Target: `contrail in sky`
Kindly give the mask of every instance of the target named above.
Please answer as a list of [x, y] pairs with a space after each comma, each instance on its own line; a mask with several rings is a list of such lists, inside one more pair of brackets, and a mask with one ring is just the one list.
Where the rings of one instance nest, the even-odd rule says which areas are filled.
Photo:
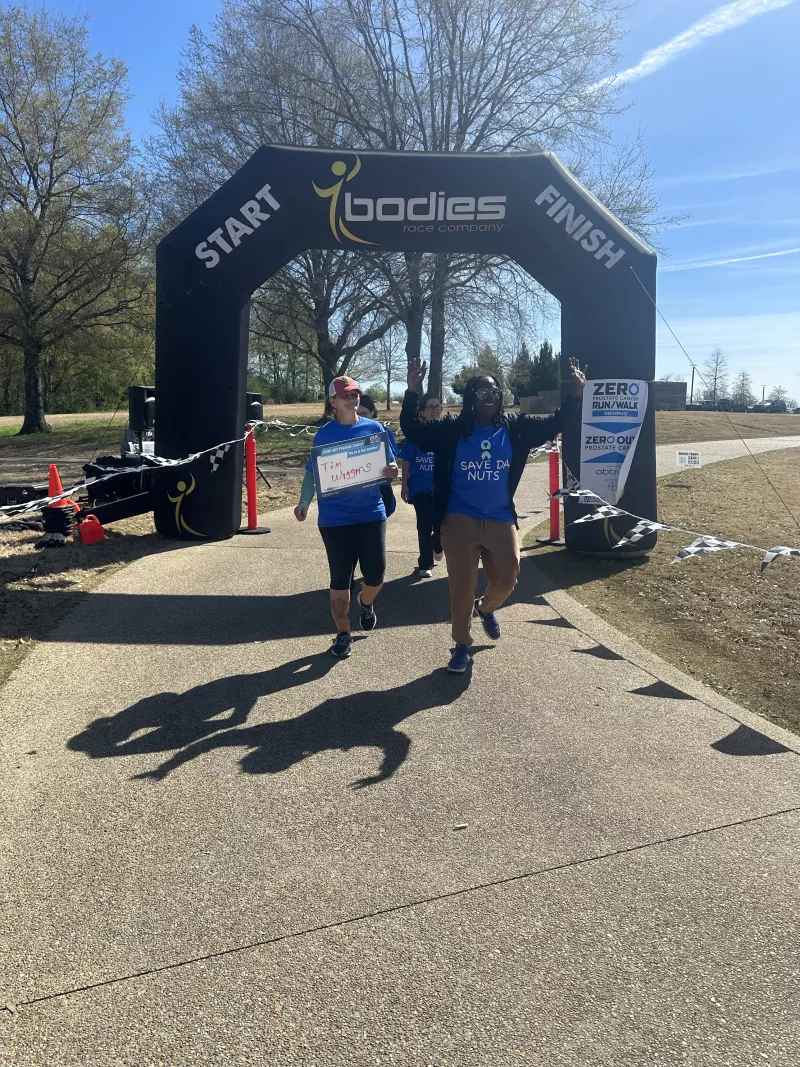
[[673, 61], [678, 56], [697, 47], [707, 39], [739, 26], [760, 15], [788, 6], [795, 0], [734, 0], [719, 7], [708, 15], [692, 24], [689, 28], [661, 45], [645, 53], [638, 64], [600, 81], [592, 88], [597, 88], [614, 81], [625, 83], [647, 76]]
[[785, 250], [755, 255], [694, 263], [667, 265], [661, 268], [662, 271], [682, 271], [713, 267], [737, 263], [796, 254], [800, 253], [800, 247]]

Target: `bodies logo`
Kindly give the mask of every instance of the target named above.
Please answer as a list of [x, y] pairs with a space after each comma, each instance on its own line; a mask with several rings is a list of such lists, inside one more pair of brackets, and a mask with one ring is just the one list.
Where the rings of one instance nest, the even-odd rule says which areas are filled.
[[497, 221], [505, 218], [506, 196], [449, 196], [443, 191], [431, 191], [427, 195], [407, 198], [399, 197], [354, 197], [350, 191], [344, 192], [342, 213], [340, 202], [343, 187], [359, 173], [362, 164], [357, 156], [355, 164], [348, 174], [346, 162], [337, 159], [331, 166], [332, 175], [340, 180], [329, 187], [321, 188], [312, 182], [316, 195], [330, 200], [329, 221], [331, 231], [339, 244], [342, 236], [360, 244], [377, 246], [377, 242], [368, 241], [353, 234], [345, 223], [403, 223], [403, 232], [449, 233], [458, 232], [501, 232], [504, 223]]
[[347, 238], [358, 243], [373, 245], [377, 243], [364, 240], [352, 234], [344, 224], [338, 212], [338, 203], [342, 185], [357, 175], [361, 167], [360, 159], [356, 156], [356, 164], [347, 175], [347, 164], [342, 160], [338, 160], [333, 163], [331, 169], [334, 176], [339, 178], [338, 182], [326, 189], [321, 189], [312, 181], [313, 188], [318, 196], [330, 199], [329, 220], [332, 232], [337, 241], [341, 243], [339, 231]]

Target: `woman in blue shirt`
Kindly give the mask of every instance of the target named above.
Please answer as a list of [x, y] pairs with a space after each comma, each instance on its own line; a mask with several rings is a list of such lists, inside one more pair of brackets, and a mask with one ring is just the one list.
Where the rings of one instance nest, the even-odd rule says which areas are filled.
[[[366, 631], [372, 631], [378, 622], [373, 603], [383, 585], [386, 563], [385, 537], [386, 511], [379, 484], [318, 501], [319, 527], [329, 562], [331, 611], [337, 630], [331, 651], [336, 657], [345, 658], [351, 654], [352, 644], [349, 614], [351, 584], [356, 563], [360, 563], [363, 584], [358, 600], [361, 610], [361, 627]], [[381, 432], [383, 428], [378, 422], [358, 416], [361, 390], [351, 377], [342, 376], [334, 379], [329, 388], [329, 401], [334, 417], [316, 433], [313, 445], [327, 445]], [[300, 521], [305, 521], [315, 489], [310, 457], [294, 516]], [[383, 477], [392, 479], [399, 473], [396, 464], [391, 463], [382, 470]]]
[[[433, 524], [440, 527], [450, 586], [452, 634], [455, 645], [447, 670], [463, 674], [471, 660], [471, 618], [476, 612], [488, 637], [499, 639], [501, 631], [495, 612], [513, 590], [520, 567], [514, 496], [531, 449], [555, 437], [578, 411], [586, 376], [574, 358], [569, 361], [572, 391], [556, 414], [546, 418], [505, 413], [502, 404], [502, 392], [494, 378], [481, 376], [470, 379], [465, 388], [462, 412], [431, 423], [418, 419], [418, 396], [427, 368], [417, 360], [409, 363], [408, 386], [399, 420], [405, 437], [421, 450], [434, 452]], [[479, 567], [482, 561], [488, 584], [482, 598], [474, 599]]]
[[[418, 570], [420, 577], [431, 577], [434, 564], [442, 559], [443, 552], [438, 528], [434, 528], [432, 515], [433, 503], [434, 453], [422, 451], [407, 439], [398, 454], [401, 464], [402, 483], [401, 498], [414, 507], [416, 514], [419, 547]], [[418, 407], [420, 419], [424, 421], [439, 421], [442, 411], [441, 400], [434, 394], [423, 394], [420, 398]]]

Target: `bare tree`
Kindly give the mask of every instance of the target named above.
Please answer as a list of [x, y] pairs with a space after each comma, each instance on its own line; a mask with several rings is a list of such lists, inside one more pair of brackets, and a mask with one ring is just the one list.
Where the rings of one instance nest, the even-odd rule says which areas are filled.
[[276, 342], [313, 357], [321, 368], [326, 392], [333, 378], [349, 371], [355, 357], [381, 338], [400, 320], [386, 312], [385, 294], [375, 295], [370, 284], [372, 276], [369, 262], [352, 253], [329, 250], [308, 250], [273, 277], [254, 299], [251, 315], [251, 331], [256, 339]]
[[386, 411], [391, 410], [391, 385], [404, 381], [406, 376], [407, 362], [402, 338], [397, 330], [393, 329], [378, 340], [365, 355], [368, 361], [365, 366], [364, 373], [373, 376], [385, 386], [386, 392]]
[[146, 230], [131, 142], [124, 128], [127, 71], [122, 62], [88, 54], [86, 20], [13, 6], [0, 11], [0, 207], [4, 224], [0, 254], [0, 342], [17, 347], [24, 357], [25, 411], [21, 434], [47, 431], [42, 392], [42, 361], [46, 353], [75, 334], [113, 323], [129, 322], [147, 284], [139, 262]]
[[[615, 110], [615, 89], [603, 77], [616, 61], [615, 41], [620, 35], [619, 10], [614, 0], [265, 0], [239, 0], [254, 19], [270, 17], [295, 35], [321, 62], [305, 85], [305, 96], [321, 114], [327, 112], [342, 142], [377, 149], [420, 150], [432, 152], [558, 150], [588, 184], [601, 192], [624, 221], [643, 236], [651, 236], [657, 203], [652, 192], [652, 178], [640, 138], [608, 156], [603, 120]], [[415, 309], [417, 314], [431, 304], [431, 388], [440, 387], [446, 311], [461, 291], [465, 258], [439, 253], [426, 275], [432, 294]], [[473, 258], [468, 277], [478, 261], [482, 276], [502, 268], [498, 257]], [[408, 322], [410, 357], [422, 333], [419, 321], [413, 316]], [[516, 267], [517, 287], [538, 288]]]
[[740, 371], [736, 376], [734, 380], [731, 396], [734, 402], [748, 406], [755, 403], [756, 398], [753, 392], [751, 375], [744, 371]]
[[[321, 61], [273, 17], [277, 6], [270, 0], [257, 5], [241, 0], [224, 5], [210, 37], [193, 28], [180, 72], [181, 100], [177, 107], [160, 106], [157, 117], [161, 133], [149, 141], [163, 231], [172, 226], [205, 199], [262, 144], [273, 142], [327, 147], [337, 140], [337, 125], [326, 108], [317, 107], [305, 94], [305, 83], [317, 77]], [[308, 250], [277, 274], [254, 296], [251, 329], [254, 339], [287, 345], [317, 360], [327, 389], [332, 378], [351, 369], [353, 359], [402, 319], [402, 310], [393, 304], [386, 276], [371, 257], [340, 250]]]
[[728, 367], [727, 360], [720, 348], [716, 347], [704, 363], [704, 370], [703, 379], [705, 386], [705, 392], [704, 399], [715, 404], [727, 396], [728, 388]]
[[[603, 79], [616, 63], [615, 41], [621, 35], [617, 0], [351, 0], [227, 0], [209, 38], [194, 30], [181, 72], [182, 96], [179, 108], [160, 110], [161, 135], [151, 145], [161, 178], [161, 192], [180, 209], [172, 222], [207, 196], [261, 144], [272, 140], [291, 144], [432, 152], [558, 150], [588, 184], [601, 183], [624, 221], [643, 232], [655, 210], [651, 178], [640, 143], [609, 155], [604, 122], [615, 110], [615, 87]], [[413, 254], [372, 256], [389, 313], [405, 325], [407, 357], [419, 356], [427, 315], [430, 319], [431, 389], [440, 390], [446, 331], [473, 330], [484, 306], [490, 316], [504, 314], [512, 301], [490, 303], [486, 294], [512, 291], [531, 307], [545, 305], [543, 291], [519, 268], [498, 257]], [[371, 293], [381, 297], [378, 281], [371, 282]]]

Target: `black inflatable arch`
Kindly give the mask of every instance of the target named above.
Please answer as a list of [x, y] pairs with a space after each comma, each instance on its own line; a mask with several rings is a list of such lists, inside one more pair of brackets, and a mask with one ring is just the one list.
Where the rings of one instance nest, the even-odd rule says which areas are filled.
[[[156, 382], [157, 398], [156, 453], [175, 459], [241, 436], [244, 428], [249, 309], [251, 293], [298, 254], [309, 248], [451, 251], [508, 255], [561, 301], [561, 358], [577, 357], [595, 379], [654, 378], [656, 255], [598, 203], [553, 155], [380, 153], [265, 146], [160, 243], [157, 253]], [[216, 469], [206, 456], [177, 472], [164, 469], [155, 490], [155, 520], [160, 533], [184, 539], [228, 539], [240, 527], [242, 446], [230, 450]], [[654, 416], [648, 410], [625, 490], [625, 508], [641, 516], [656, 518]], [[615, 540], [608, 523], [594, 522], [568, 528], [568, 546], [585, 551], [603, 551]], [[564, 437], [564, 460], [577, 475], [580, 467], [580, 420], [576, 417]], [[568, 519], [586, 507], [569, 501]]]

